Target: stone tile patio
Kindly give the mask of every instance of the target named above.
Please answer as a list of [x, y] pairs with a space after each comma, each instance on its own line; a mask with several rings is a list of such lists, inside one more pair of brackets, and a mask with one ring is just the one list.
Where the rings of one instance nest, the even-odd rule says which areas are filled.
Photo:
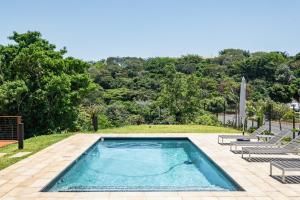
[[31, 154], [31, 152], [20, 152], [15, 154], [9, 157], [13, 158], [16, 158], [25, 156], [29, 154]]
[[[230, 199], [237, 200], [282, 200], [289, 199], [293, 200], [300, 199], [300, 184], [283, 184], [277, 180], [269, 176], [269, 163], [263, 162], [249, 162], [241, 158], [240, 154], [235, 154], [229, 151], [229, 147], [224, 145], [217, 144], [217, 134], [153, 134], [149, 135], [137, 134], [106, 134], [103, 136], [121, 136], [132, 137], [137, 136], [154, 137], [170, 137], [187, 136], [232, 177], [246, 191], [232, 192], [81, 192], [40, 192], [42, 188], [46, 185], [75, 159], [102, 136], [101, 134], [77, 134], [51, 146], [9, 167], [0, 172], [0, 199], [5, 199], [9, 200], [18, 199], [26, 200], [41, 199], [45, 200], [64, 199], [90, 199], [113, 200], [203, 200], [226, 200]], [[286, 155], [285, 158], [300, 158], [299, 156], [291, 155]], [[280, 175], [280, 172], [275, 169], [274, 174]]]

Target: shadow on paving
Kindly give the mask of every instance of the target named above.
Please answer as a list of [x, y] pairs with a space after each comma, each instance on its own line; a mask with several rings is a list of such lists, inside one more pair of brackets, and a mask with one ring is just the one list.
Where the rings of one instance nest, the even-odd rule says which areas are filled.
[[[237, 154], [242, 154], [242, 150], [231, 150], [232, 153]], [[285, 154], [279, 153], [276, 155], [287, 155], [289, 154]], [[245, 157], [249, 155], [247, 153], [246, 152], [244, 155]], [[250, 155], [254, 155], [256, 154], [254, 153]], [[255, 153], [257, 154], [258, 154], [260, 153]], [[265, 154], [260, 154], [263, 155]], [[277, 154], [272, 154], [275, 155]]]
[[299, 158], [274, 158], [258, 157], [251, 157], [250, 161], [248, 157], [244, 157], [243, 159], [249, 162], [264, 162], [279, 161], [299, 161]]
[[[232, 153], [237, 154], [242, 154], [242, 150], [231, 150]], [[279, 153], [276, 155], [287, 155], [289, 154], [285, 154]], [[247, 153], [246, 152], [244, 155], [245, 157], [249, 155]], [[255, 155], [255, 154], [254, 152], [253, 154], [250, 155]], [[261, 153], [255, 153], [258, 154], [259, 154]], [[265, 155], [263, 154], [261, 154], [261, 155]], [[277, 154], [272, 154], [275, 155]]]
[[283, 183], [282, 181], [282, 177], [278, 175], [272, 175], [271, 177], [280, 182], [284, 184], [300, 184], [300, 176], [285, 176], [285, 181], [287, 182]]
[[237, 154], [241, 154], [242, 152], [242, 150], [231, 150], [232, 153]]
[[217, 143], [220, 145], [225, 146], [229, 146], [230, 145], [230, 141], [229, 143]]

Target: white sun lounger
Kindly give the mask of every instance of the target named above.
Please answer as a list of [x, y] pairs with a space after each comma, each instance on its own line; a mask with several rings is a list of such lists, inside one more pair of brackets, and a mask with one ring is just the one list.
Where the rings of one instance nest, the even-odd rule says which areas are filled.
[[265, 142], [255, 141], [256, 142], [250, 141], [232, 141], [230, 144], [230, 149], [232, 152], [232, 148], [234, 145], [235, 149], [236, 151], [238, 146], [245, 147], [251, 147], [251, 146], [255, 147], [264, 146], [264, 147], [269, 146], [278, 146], [281, 139], [290, 133], [290, 131], [288, 130], [284, 131], [282, 131], [273, 136], [272, 138]]
[[275, 167], [281, 170], [282, 170], [282, 176], [281, 174], [282, 180], [283, 184], [284, 183], [286, 182], [285, 177], [285, 172], [288, 171], [296, 171], [300, 172], [300, 160], [296, 161], [276, 161], [270, 162], [270, 176], [272, 176], [272, 167]]
[[300, 136], [297, 136], [297, 137], [284, 146], [280, 147], [243, 147], [242, 150], [242, 159], [244, 156], [244, 154], [248, 154], [249, 156], [249, 161], [251, 158], [251, 154], [282, 154], [293, 153], [297, 153], [299, 152], [300, 144]]
[[[224, 139], [229, 139], [233, 140], [232, 139], [236, 140], [243, 139], [257, 139], [258, 141], [258, 137], [264, 130], [265, 132], [266, 128], [267, 127], [263, 126], [259, 128], [249, 135], [218, 135], [218, 143], [220, 144], [224, 144]], [[220, 141], [221, 138], [221, 143]]]

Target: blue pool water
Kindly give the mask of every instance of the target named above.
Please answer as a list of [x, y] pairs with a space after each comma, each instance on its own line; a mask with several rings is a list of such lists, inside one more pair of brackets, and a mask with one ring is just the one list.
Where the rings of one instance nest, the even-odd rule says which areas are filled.
[[98, 141], [67, 169], [47, 186], [43, 191], [236, 191], [241, 189], [233, 180], [218, 167], [198, 148], [189, 140], [185, 138], [169, 139], [131, 139], [127, 138], [119, 139], [107, 138], [103, 141]]

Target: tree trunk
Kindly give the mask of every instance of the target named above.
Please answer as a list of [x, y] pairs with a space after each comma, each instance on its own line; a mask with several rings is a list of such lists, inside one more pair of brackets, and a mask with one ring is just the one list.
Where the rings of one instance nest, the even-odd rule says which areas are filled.
[[272, 120], [272, 108], [270, 105], [269, 110], [269, 130], [270, 134], [272, 130], [272, 124], [271, 126]]
[[281, 118], [280, 120], [279, 118], [279, 122], [280, 130], [282, 130]]
[[97, 115], [93, 114], [92, 117], [92, 124], [95, 132], [96, 131], [98, 130], [98, 119]]
[[179, 112], [175, 113], [175, 119], [177, 123], [180, 123], [181, 121], [181, 114], [182, 113]]
[[259, 115], [257, 118], [257, 127], [258, 129], [261, 125], [261, 117]]

